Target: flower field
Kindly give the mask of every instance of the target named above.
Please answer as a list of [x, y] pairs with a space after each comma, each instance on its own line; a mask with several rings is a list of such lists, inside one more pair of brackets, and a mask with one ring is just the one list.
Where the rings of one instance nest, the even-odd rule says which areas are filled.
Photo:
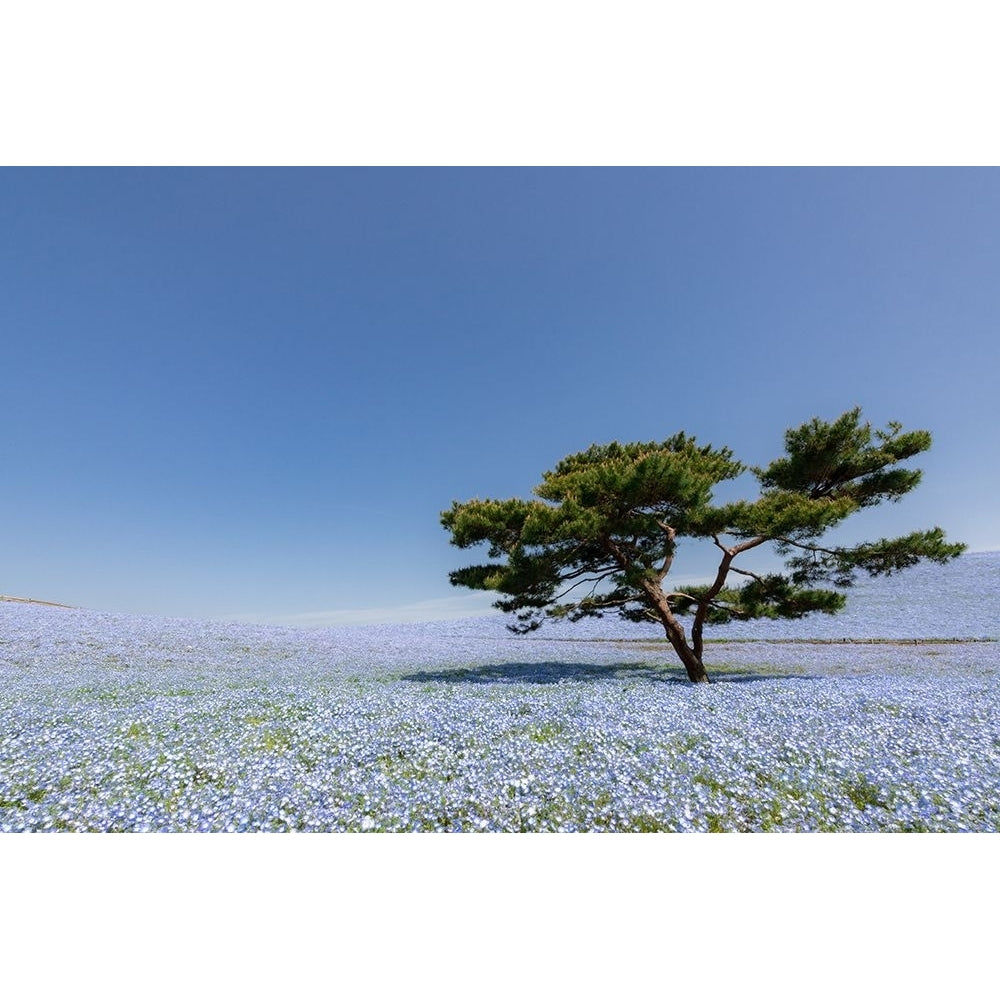
[[303, 630], [136, 617], [0, 602], [0, 831], [1000, 831], [1000, 646], [997, 642], [846, 644], [723, 642], [711, 644], [706, 659], [716, 684], [688, 686], [663, 645], [650, 640], [607, 641], [505, 636], [495, 620]]

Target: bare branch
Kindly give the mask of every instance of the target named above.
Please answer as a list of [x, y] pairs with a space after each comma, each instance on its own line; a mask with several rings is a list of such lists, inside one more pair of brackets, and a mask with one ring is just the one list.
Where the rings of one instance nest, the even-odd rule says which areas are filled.
[[588, 573], [597, 572], [605, 576], [619, 570], [619, 566], [609, 566], [605, 567], [589, 564], [572, 571], [563, 573], [559, 575], [559, 581], [563, 582], [581, 577]]
[[709, 608], [714, 598], [723, 588], [733, 559], [740, 553], [761, 544], [768, 539], [764, 536], [758, 536], [741, 545], [726, 549], [719, 541], [717, 535], [713, 535], [714, 542], [723, 550], [724, 554], [718, 570], [716, 578], [705, 595], [699, 601], [691, 631], [693, 648], [696, 655], [700, 660], [703, 653], [703, 629]]
[[819, 546], [801, 542], [798, 542], [788, 538], [778, 537], [774, 541], [792, 546], [815, 553], [821, 553], [833, 556], [839, 556], [843, 555], [843, 550], [830, 549]]
[[683, 592], [672, 592], [666, 595], [668, 600], [675, 597], [680, 597], [685, 598], [700, 606], [703, 603], [710, 607], [719, 609], [735, 615], [742, 618], [743, 613], [736, 610], [730, 605], [716, 601], [703, 598], [698, 598]]
[[715, 545], [720, 548], [723, 552], [727, 554], [731, 554], [730, 549], [723, 545], [719, 538], [718, 534], [713, 534], [712, 537]]
[[763, 584], [763, 578], [757, 574], [734, 566], [730, 566], [730, 571], [739, 574], [750, 577]]
[[620, 568], [626, 568], [630, 565], [631, 561], [626, 554], [622, 552], [618, 546], [610, 536], [605, 536], [602, 540], [604, 546], [611, 555], [619, 564]]
[[657, 525], [667, 534], [667, 543], [665, 549], [665, 554], [663, 563], [658, 574], [660, 581], [664, 580], [668, 573], [671, 567], [676, 549], [675, 546], [676, 530], [669, 525], [662, 521], [657, 520]]
[[730, 551], [735, 555], [742, 553], [758, 546], [770, 540], [767, 536], [758, 536], [734, 547]]
[[627, 596], [625, 597], [618, 598], [611, 600], [599, 601], [587, 602], [589, 607], [598, 607], [602, 608], [607, 607], [620, 607], [635, 599]]
[[[597, 584], [615, 572], [617, 568], [611, 568], [598, 576], [593, 578], [583, 579], [576, 580], [571, 586], [551, 599], [556, 602], [566, 596], [578, 587], [588, 583], [593, 583], [594, 587], [591, 591], [592, 595]], [[564, 577], [563, 580], [568, 579], [568, 577]]]

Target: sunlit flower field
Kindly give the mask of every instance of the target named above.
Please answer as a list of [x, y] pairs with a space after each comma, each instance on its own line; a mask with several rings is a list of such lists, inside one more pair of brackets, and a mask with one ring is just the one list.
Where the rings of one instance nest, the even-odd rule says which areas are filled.
[[649, 639], [574, 639], [572, 631], [526, 637], [507, 635], [496, 618], [429, 624], [304, 630], [133, 617], [0, 602], [0, 831], [1000, 831], [1000, 645], [996, 641], [856, 643], [724, 642], [712, 644], [707, 659], [717, 684], [688, 686], [663, 644]]

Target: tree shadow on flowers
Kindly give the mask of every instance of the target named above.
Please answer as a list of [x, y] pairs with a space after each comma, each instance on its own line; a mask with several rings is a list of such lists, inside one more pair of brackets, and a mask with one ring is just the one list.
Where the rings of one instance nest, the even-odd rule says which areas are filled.
[[[458, 684], [498, 684], [509, 683], [554, 684], [565, 682], [621, 680], [690, 685], [684, 668], [637, 663], [598, 664], [569, 662], [510, 662], [467, 667], [442, 668], [412, 672], [400, 675], [401, 680], [415, 682], [438, 682]], [[814, 679], [809, 675], [799, 673], [767, 671], [756, 672], [751, 669], [722, 668], [715, 671], [709, 666], [709, 675], [713, 683], [743, 683], [782, 679]]]

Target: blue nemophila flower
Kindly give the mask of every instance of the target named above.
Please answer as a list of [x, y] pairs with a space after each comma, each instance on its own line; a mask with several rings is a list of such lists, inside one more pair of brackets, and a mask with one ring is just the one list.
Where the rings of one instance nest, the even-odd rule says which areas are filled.
[[490, 622], [300, 630], [150, 619], [0, 604], [0, 830], [327, 831], [828, 830], [997, 830], [1000, 822], [994, 791], [1000, 781], [1000, 707], [995, 675], [1000, 659], [996, 645], [848, 646], [732, 645], [713, 647], [719, 683], [705, 689], [681, 685], [653, 644], [509, 638]]

